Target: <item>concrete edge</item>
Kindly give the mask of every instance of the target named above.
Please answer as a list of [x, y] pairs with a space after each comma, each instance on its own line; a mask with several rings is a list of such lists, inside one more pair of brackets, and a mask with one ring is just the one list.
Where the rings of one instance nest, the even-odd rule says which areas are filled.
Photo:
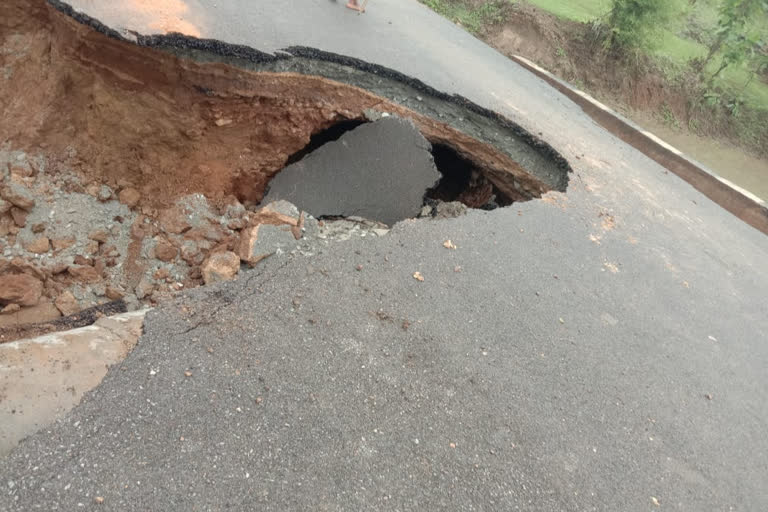
[[144, 308], [135, 311], [123, 313], [119, 313], [115, 315], [103, 317], [90, 325], [62, 331], [55, 331], [50, 333], [28, 338], [20, 339], [3, 343], [0, 346], [3, 349], [21, 349], [27, 344], [50, 345], [63, 345], [62, 336], [75, 336], [86, 335], [97, 331], [102, 328], [109, 328], [102, 325], [105, 321], [127, 322], [135, 318], [142, 318], [153, 308]]
[[50, 426], [80, 404], [84, 396], [100, 385], [112, 366], [120, 364], [130, 353], [136, 345], [143, 332], [144, 318], [150, 308], [101, 317], [94, 324], [65, 331], [60, 331], [26, 339], [0, 344], [0, 426], [0, 458], [5, 456], [27, 437]]
[[594, 120], [611, 133], [674, 173], [710, 199], [748, 224], [768, 235], [768, 203], [751, 193], [708, 169], [703, 165], [688, 157], [682, 152], [609, 108], [586, 93], [577, 89], [526, 58], [515, 55], [509, 58], [544, 80], [579, 106]]

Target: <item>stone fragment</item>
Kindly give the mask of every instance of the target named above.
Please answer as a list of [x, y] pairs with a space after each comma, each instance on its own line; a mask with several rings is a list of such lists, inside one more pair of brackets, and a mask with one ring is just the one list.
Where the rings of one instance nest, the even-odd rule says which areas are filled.
[[457, 201], [452, 202], [439, 202], [435, 208], [434, 216], [437, 218], [451, 218], [458, 217], [467, 213], [468, 207], [462, 203]]
[[292, 250], [297, 244], [296, 239], [288, 226], [278, 226], [267, 224], [262, 224], [245, 228], [241, 233], [237, 252], [241, 260], [250, 264], [255, 264], [274, 253]]
[[42, 281], [29, 274], [5, 274], [0, 277], [0, 303], [6, 304], [11, 303], [18, 304], [21, 306], [32, 306], [38, 304], [43, 290], [43, 285]]
[[99, 248], [99, 243], [94, 240], [90, 240], [87, 245], [86, 244], [85, 252], [91, 255], [95, 255], [98, 254]]
[[290, 217], [297, 221], [300, 213], [297, 207], [293, 204], [287, 201], [283, 200], [278, 200], [267, 204], [262, 210], [264, 212], [272, 212], [283, 215], [287, 217]]
[[240, 269], [240, 259], [237, 254], [228, 251], [211, 254], [202, 266], [202, 274], [205, 284], [209, 284], [222, 281], [228, 281], [234, 279]]
[[261, 224], [282, 225], [286, 225], [297, 226], [300, 214], [297, 208], [287, 201], [275, 201], [248, 215], [248, 224], [253, 225]]
[[25, 227], [28, 214], [28, 212], [20, 208], [16, 207], [12, 207], [10, 210], [11, 217], [16, 225], [21, 228]]
[[35, 205], [35, 201], [31, 192], [25, 187], [18, 184], [10, 183], [1, 188], [0, 189], [0, 197], [20, 208], [27, 211], [32, 209]]
[[93, 266], [93, 260], [82, 255], [79, 254], [74, 257], [73, 262], [76, 265], [82, 265]]
[[80, 307], [76, 299], [73, 294], [69, 291], [65, 291], [58, 296], [54, 302], [54, 304], [59, 311], [60, 311], [62, 315], [67, 316], [74, 314], [80, 311]]
[[60, 237], [58, 238], [51, 238], [51, 244], [55, 250], [63, 250], [68, 248], [75, 244], [75, 237]]
[[185, 232], [191, 228], [192, 226], [185, 212], [185, 207], [178, 205], [176, 205], [161, 212], [158, 219], [161, 227], [165, 232], [173, 234], [180, 234]]
[[41, 233], [45, 231], [46, 227], [44, 223], [35, 223], [31, 228], [32, 232], [36, 234], [37, 234]]
[[100, 201], [105, 202], [111, 199], [113, 193], [112, 189], [108, 186], [106, 185], [102, 185], [99, 189], [98, 194], [97, 196]]
[[11, 203], [1, 198], [0, 199], [0, 215], [5, 213], [7, 212], [11, 209], [12, 205]]
[[154, 250], [155, 256], [159, 260], [167, 262], [173, 261], [177, 257], [178, 252], [177, 248], [172, 245], [167, 239], [163, 238], [159, 238], [156, 245]]
[[106, 296], [111, 300], [117, 300], [122, 299], [125, 295], [124, 291], [116, 287], [111, 286], [107, 286], [105, 292]]
[[130, 208], [135, 207], [139, 202], [141, 198], [141, 194], [134, 188], [129, 187], [124, 189], [120, 192], [118, 197], [120, 202], [124, 204]]
[[96, 230], [89, 233], [88, 236], [89, 239], [97, 242], [104, 243], [107, 241], [108, 233], [104, 230]]
[[199, 265], [204, 261], [204, 256], [201, 252], [198, 246], [195, 242], [191, 241], [186, 241], [182, 244], [181, 251], [181, 257], [188, 265], [193, 266]]
[[101, 278], [101, 276], [97, 269], [88, 265], [71, 265], [67, 268], [67, 272], [73, 277], [79, 281], [86, 283], [93, 283], [98, 282]]
[[25, 250], [33, 253], [40, 254], [44, 254], [50, 250], [50, 242], [48, 238], [43, 236], [24, 243], [22, 244]]
[[141, 280], [134, 290], [136, 297], [141, 300], [151, 295], [154, 290], [154, 284], [145, 275]]
[[227, 223], [227, 227], [232, 230], [239, 230], [245, 227], [246, 225], [246, 220], [241, 218], [237, 218], [233, 219], [230, 219]]
[[5, 237], [12, 232], [15, 228], [18, 233], [18, 228], [15, 224], [10, 214], [0, 214], [0, 237]]

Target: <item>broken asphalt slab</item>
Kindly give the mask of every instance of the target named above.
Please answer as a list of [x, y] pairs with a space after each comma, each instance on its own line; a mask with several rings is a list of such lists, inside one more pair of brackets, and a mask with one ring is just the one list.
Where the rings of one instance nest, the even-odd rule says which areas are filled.
[[387, 117], [361, 125], [342, 135], [338, 140], [326, 143], [297, 162], [288, 166], [273, 178], [262, 204], [284, 199], [317, 218], [325, 216], [361, 217], [382, 222], [388, 225], [417, 215], [422, 208], [425, 193], [439, 181], [441, 175], [437, 170], [430, 152], [431, 146], [411, 121], [393, 117]]

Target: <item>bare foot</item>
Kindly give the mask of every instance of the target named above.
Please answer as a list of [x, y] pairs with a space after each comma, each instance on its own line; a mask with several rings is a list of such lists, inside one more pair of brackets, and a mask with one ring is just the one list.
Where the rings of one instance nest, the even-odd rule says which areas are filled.
[[356, 1], [351, 1], [346, 4], [347, 9], [348, 8], [359, 12], [363, 12], [361, 8], [357, 3]]

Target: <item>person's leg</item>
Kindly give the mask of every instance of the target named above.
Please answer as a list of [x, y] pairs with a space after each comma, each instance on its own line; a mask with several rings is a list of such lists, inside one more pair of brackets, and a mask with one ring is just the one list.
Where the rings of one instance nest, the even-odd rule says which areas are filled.
[[362, 11], [359, 5], [357, 0], [349, 0], [347, 4], [346, 5], [347, 8], [358, 11]]

